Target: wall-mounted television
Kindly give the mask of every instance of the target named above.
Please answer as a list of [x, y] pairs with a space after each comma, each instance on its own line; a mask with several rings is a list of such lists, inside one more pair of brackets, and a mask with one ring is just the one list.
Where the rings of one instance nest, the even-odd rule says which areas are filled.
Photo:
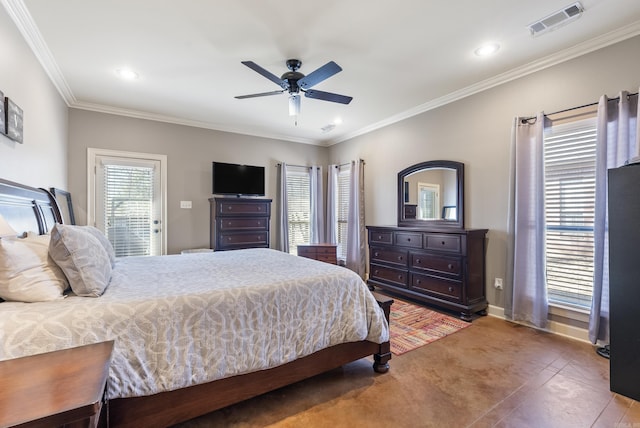
[[253, 196], [265, 196], [265, 168], [261, 166], [256, 166], [217, 162], [212, 162], [212, 193], [220, 195]]

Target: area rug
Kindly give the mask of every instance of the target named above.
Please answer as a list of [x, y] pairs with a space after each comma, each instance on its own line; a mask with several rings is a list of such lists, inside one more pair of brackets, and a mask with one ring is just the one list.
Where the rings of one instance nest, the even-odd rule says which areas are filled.
[[471, 323], [419, 306], [396, 299], [394, 299], [390, 315], [390, 332], [391, 350], [394, 355], [400, 355], [456, 332], [471, 325]]

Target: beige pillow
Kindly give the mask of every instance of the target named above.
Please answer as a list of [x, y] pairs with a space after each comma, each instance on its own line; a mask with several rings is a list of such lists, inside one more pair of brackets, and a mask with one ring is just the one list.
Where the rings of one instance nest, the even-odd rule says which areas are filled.
[[57, 224], [51, 229], [51, 239], [49, 247], [50, 256], [65, 274], [74, 293], [79, 296], [97, 297], [103, 294], [111, 279], [112, 267], [108, 254], [98, 239], [81, 227]]
[[63, 292], [70, 286], [64, 274], [49, 256], [48, 251], [50, 237], [46, 235], [29, 234], [27, 238], [22, 239], [14, 238], [6, 238], [0, 239], [0, 298], [10, 301], [34, 302], [58, 300], [63, 298]]

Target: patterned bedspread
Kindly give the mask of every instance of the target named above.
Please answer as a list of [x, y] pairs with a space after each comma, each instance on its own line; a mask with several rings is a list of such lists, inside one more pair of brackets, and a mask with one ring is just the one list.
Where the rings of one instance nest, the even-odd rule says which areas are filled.
[[110, 283], [104, 295], [98, 298], [70, 296], [61, 301], [33, 303], [0, 302], [0, 360], [114, 339], [115, 345], [108, 381], [108, 398], [148, 395], [200, 383], [277, 366], [327, 347], [346, 342], [365, 340], [381, 343], [388, 340], [388, 327], [383, 313], [359, 276], [344, 268], [267, 249], [249, 249], [233, 251], [152, 257], [131, 257], [118, 260]]

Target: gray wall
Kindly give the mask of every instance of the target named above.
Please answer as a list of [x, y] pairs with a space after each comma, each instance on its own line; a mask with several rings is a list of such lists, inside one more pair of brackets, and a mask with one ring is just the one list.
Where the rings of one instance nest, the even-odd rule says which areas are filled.
[[24, 144], [18, 144], [0, 133], [0, 177], [36, 187], [50, 187], [67, 188], [67, 106], [3, 7], [0, 7], [0, 91], [7, 97], [12, 98], [23, 111], [24, 123]]
[[397, 172], [415, 163], [431, 160], [448, 159], [465, 163], [465, 219], [467, 228], [488, 228], [487, 263], [487, 293], [490, 304], [504, 307], [503, 294], [493, 288], [493, 279], [497, 277], [506, 278], [506, 252], [511, 128], [514, 117], [532, 115], [539, 111], [553, 112], [594, 102], [604, 93], [614, 98], [621, 89], [637, 93], [640, 83], [640, 37], [636, 37], [466, 98], [442, 107], [330, 147], [329, 161], [337, 163], [359, 157], [365, 160], [365, 196], [366, 224], [371, 225], [392, 225], [396, 223], [396, 194]]
[[[209, 247], [209, 199], [211, 195], [211, 161], [217, 161], [266, 166], [266, 196], [275, 202], [277, 185], [276, 180], [277, 174], [276, 163], [283, 162], [300, 165], [327, 164], [328, 148], [203, 129], [74, 109], [69, 110], [69, 187], [72, 194], [76, 219], [79, 224], [85, 224], [87, 211], [87, 147], [95, 148], [167, 155], [168, 176], [167, 205], [168, 253], [178, 253], [183, 249]], [[272, 237], [272, 247], [275, 240], [275, 205], [271, 223]], [[192, 201], [192, 209], [180, 209], [180, 200]]]

